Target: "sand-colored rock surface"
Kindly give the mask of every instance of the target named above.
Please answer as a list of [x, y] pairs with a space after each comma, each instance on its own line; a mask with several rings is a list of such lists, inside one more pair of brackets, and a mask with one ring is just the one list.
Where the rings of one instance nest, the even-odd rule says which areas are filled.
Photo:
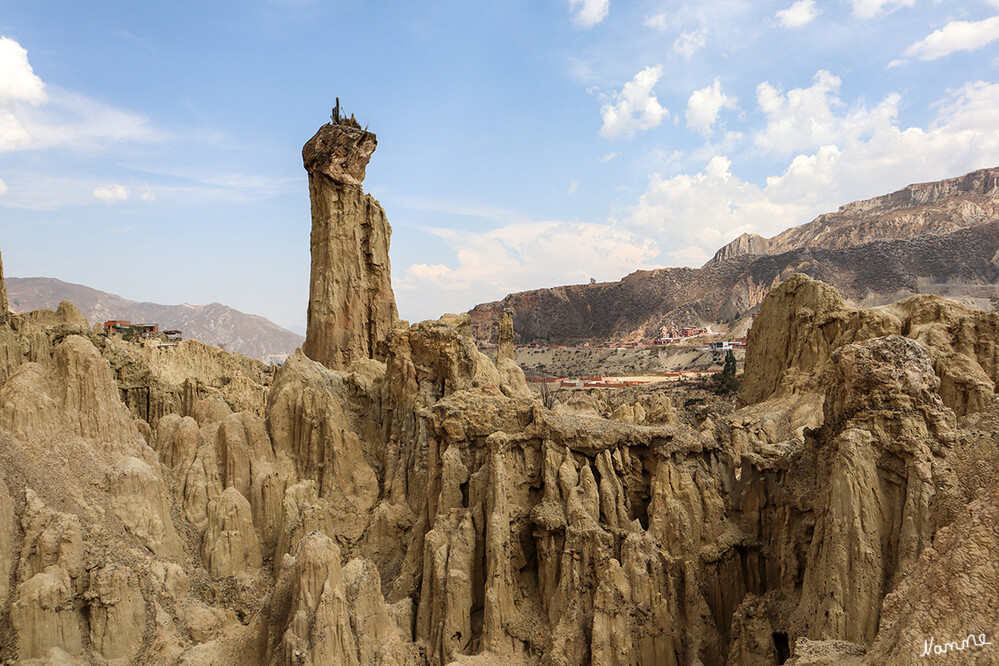
[[[178, 356], [80, 330], [72, 311], [16, 316], [0, 329], [11, 340], [9, 374], [0, 388], [0, 658], [30, 663], [199, 664], [365, 664], [439, 666], [446, 664], [647, 665], [921, 663], [924, 639], [947, 645], [973, 634], [999, 638], [997, 583], [999, 480], [996, 317], [930, 296], [867, 310], [848, 305], [835, 290], [803, 276], [793, 276], [769, 293], [750, 335], [740, 408], [701, 390], [685, 400], [660, 388], [628, 389], [608, 398], [585, 394], [553, 411], [533, 396], [508, 352], [514, 333], [503, 326], [504, 349], [496, 364], [477, 350], [468, 314], [412, 324], [384, 318], [377, 328], [352, 329], [335, 363], [296, 353], [272, 376], [195, 346]], [[149, 421], [137, 414], [122, 379], [145, 376], [162, 388]], [[358, 188], [359, 166], [338, 157], [309, 176]], [[235, 368], [261, 393], [245, 404], [210, 381]], [[995, 647], [975, 644], [958, 653], [967, 663], [993, 663]], [[338, 284], [345, 266], [314, 257], [326, 284]]]
[[311, 239], [312, 265], [306, 339], [303, 349], [307, 356], [333, 369], [347, 369], [355, 359], [380, 357], [377, 345], [387, 334], [397, 317], [388, 252], [391, 229], [381, 205], [361, 188], [367, 164], [377, 144], [375, 134], [347, 125], [326, 124], [303, 148], [303, 159], [308, 172], [313, 221]]
[[0, 255], [0, 325], [6, 324], [9, 318], [9, 309], [6, 283], [3, 276], [3, 272], [2, 255]]
[[767, 399], [815, 390], [816, 384], [834, 351], [845, 344], [888, 335], [903, 335], [920, 343], [928, 352], [941, 383], [938, 394], [958, 416], [986, 409], [992, 400], [999, 377], [999, 348], [996, 343], [999, 326], [999, 314], [978, 311], [935, 296], [914, 296], [890, 305], [863, 310], [849, 305], [834, 288], [800, 274], [794, 274], [773, 290], [761, 308], [761, 314], [751, 331], [746, 357], [746, 377], [740, 386], [739, 397], [745, 403], [756, 403]]

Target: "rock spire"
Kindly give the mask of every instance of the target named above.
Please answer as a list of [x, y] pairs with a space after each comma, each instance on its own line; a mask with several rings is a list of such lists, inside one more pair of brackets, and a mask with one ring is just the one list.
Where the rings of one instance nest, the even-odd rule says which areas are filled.
[[6, 285], [3, 273], [2, 255], [0, 255], [0, 325], [4, 324], [8, 320], [9, 314], [8, 302]]
[[366, 167], [378, 143], [374, 134], [349, 125], [328, 123], [303, 147], [303, 162], [308, 172], [312, 213], [311, 250], [311, 272], [306, 341], [303, 349], [306, 355], [332, 369], [346, 369], [356, 359], [377, 357], [376, 343], [385, 338], [398, 316], [391, 284], [389, 249], [391, 229], [383, 210], [376, 200], [361, 190]]

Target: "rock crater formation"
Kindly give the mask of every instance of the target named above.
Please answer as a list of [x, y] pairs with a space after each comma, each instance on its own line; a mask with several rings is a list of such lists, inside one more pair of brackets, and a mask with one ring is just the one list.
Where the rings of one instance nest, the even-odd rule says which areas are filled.
[[[298, 351], [272, 374], [222, 352], [177, 347], [170, 356], [94, 334], [74, 307], [13, 316], [0, 327], [0, 655], [19, 664], [523, 665], [922, 664], [923, 639], [958, 640], [971, 633], [997, 637], [999, 574], [999, 405], [994, 398], [999, 317], [927, 295], [868, 310], [848, 306], [836, 290], [804, 275], [792, 275], [768, 292], [750, 338], [739, 405], [673, 400], [662, 390], [623, 394], [609, 418], [548, 409], [531, 393], [510, 354], [513, 315], [500, 326], [502, 350], [495, 364], [477, 350], [468, 314], [409, 324], [396, 320], [390, 289], [368, 292], [384, 318], [311, 336], [324, 362]], [[340, 139], [332, 125], [320, 131], [323, 154], [309, 180], [314, 206], [366, 200], [355, 182], [363, 167], [337, 155], [374, 144], [359, 129]], [[330, 316], [348, 312], [342, 284], [382, 285], [375, 263], [334, 262], [331, 251], [313, 252], [313, 274]], [[340, 213], [314, 216], [315, 238], [366, 239], [384, 217]], [[995, 662], [994, 645], [961, 653], [970, 664]]]

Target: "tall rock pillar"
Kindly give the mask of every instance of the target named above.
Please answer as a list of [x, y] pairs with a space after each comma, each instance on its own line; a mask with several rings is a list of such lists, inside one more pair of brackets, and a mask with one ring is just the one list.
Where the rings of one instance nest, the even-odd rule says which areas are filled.
[[507, 359], [511, 361], [515, 361], [513, 311], [510, 307], [503, 310], [499, 325], [498, 336], [497, 362]]
[[0, 255], [0, 325], [6, 323], [9, 317], [8, 300], [6, 286], [3, 271], [2, 255]]
[[377, 144], [375, 135], [351, 124], [325, 124], [303, 148], [304, 165], [308, 173], [312, 213], [311, 250], [311, 273], [306, 340], [303, 349], [306, 355], [332, 369], [347, 369], [355, 359], [376, 357], [376, 343], [385, 338], [398, 316], [391, 284], [389, 253], [391, 228], [379, 203], [361, 189], [366, 167]]

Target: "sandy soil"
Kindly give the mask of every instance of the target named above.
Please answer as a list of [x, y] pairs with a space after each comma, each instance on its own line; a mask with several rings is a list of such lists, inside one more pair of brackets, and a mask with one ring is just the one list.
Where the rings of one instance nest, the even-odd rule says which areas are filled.
[[[652, 347], [637, 349], [613, 348], [517, 348], [516, 360], [528, 377], [541, 377], [640, 376], [668, 370], [700, 370], [721, 369], [725, 356], [725, 351], [707, 351], [704, 346], [692, 347]], [[737, 365], [741, 371], [745, 349], [734, 349]], [[495, 359], [495, 349], [488, 349], [483, 352]]]

